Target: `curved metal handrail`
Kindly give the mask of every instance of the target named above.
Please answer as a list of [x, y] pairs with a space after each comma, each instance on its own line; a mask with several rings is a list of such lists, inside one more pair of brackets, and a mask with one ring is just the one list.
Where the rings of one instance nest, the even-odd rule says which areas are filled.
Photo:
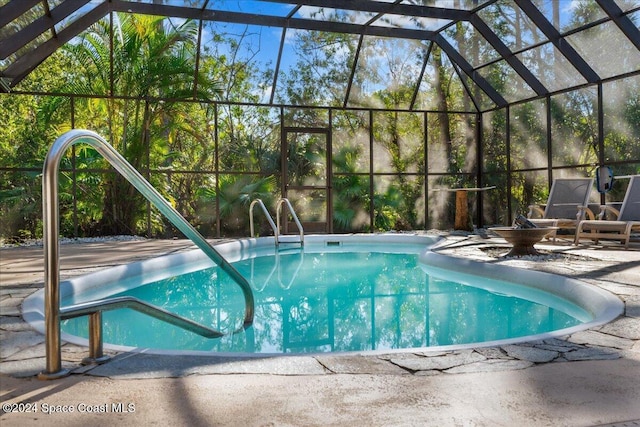
[[290, 202], [287, 198], [282, 198], [277, 202], [276, 216], [278, 235], [281, 229], [280, 213], [282, 209], [282, 205], [286, 203], [288, 207], [290, 213], [299, 231], [300, 237], [300, 242], [301, 246], [304, 246], [304, 231], [302, 226]]
[[278, 242], [278, 231], [266, 207], [261, 199], [256, 199], [251, 202], [249, 211], [250, 219], [250, 229], [251, 237], [255, 237], [254, 229], [254, 225], [253, 208], [255, 204], [259, 204], [269, 223], [274, 233], [275, 238], [277, 246]]
[[59, 246], [58, 242], [59, 232], [58, 183], [59, 164], [63, 155], [70, 146], [79, 143], [86, 143], [95, 149], [125, 178], [187, 237], [191, 240], [241, 287], [245, 298], [245, 317], [243, 327], [246, 328], [253, 323], [255, 304], [252, 290], [247, 280], [207, 242], [205, 238], [178, 213], [137, 170], [106, 141], [95, 132], [84, 130], [74, 129], [60, 136], [52, 145], [44, 161], [42, 182], [44, 265], [45, 295], [45, 326], [46, 370], [39, 375], [40, 379], [54, 379], [68, 375], [68, 371], [61, 367], [59, 264]]
[[131, 296], [121, 296], [112, 298], [100, 300], [96, 300], [65, 307], [60, 310], [60, 316], [62, 320], [88, 315], [101, 311], [105, 311], [126, 308], [132, 309], [165, 322], [197, 334], [207, 338], [219, 338], [225, 335], [218, 331], [200, 324], [159, 307]]

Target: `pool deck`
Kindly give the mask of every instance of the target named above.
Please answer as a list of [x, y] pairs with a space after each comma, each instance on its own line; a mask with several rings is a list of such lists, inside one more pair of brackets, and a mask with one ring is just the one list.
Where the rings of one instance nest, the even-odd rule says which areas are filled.
[[[87, 354], [87, 349], [66, 343], [62, 351], [63, 365], [73, 371], [69, 377], [52, 381], [40, 381], [34, 376], [45, 367], [44, 337], [23, 321], [20, 309], [23, 299], [43, 286], [42, 247], [0, 248], [0, 390], [3, 407], [0, 418], [2, 427], [39, 425], [55, 422], [58, 426], [120, 425], [341, 426], [354, 424], [376, 426], [640, 426], [640, 242], [634, 241], [626, 251], [618, 244], [572, 246], [568, 240], [535, 245], [548, 255], [541, 257], [502, 258], [498, 255], [509, 250], [504, 240], [481, 232], [477, 233], [441, 233], [445, 239], [437, 251], [453, 256], [560, 274], [612, 292], [625, 303], [625, 313], [610, 324], [559, 338], [512, 345], [433, 353], [410, 351], [371, 355], [311, 355], [249, 359], [191, 356], [167, 356], [113, 352], [114, 359], [101, 366], [81, 367], [78, 362]], [[61, 277], [66, 278], [129, 262], [194, 248], [190, 242], [182, 240], [133, 240], [61, 245]], [[44, 413], [53, 410], [74, 412]]]

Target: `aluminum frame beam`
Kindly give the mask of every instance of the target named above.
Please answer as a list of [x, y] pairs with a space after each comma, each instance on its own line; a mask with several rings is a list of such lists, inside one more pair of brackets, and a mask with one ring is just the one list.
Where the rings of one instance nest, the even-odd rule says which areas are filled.
[[539, 96], [548, 94], [549, 92], [545, 85], [521, 62], [481, 18], [474, 14], [471, 20], [472, 24], [487, 41], [515, 71]]
[[504, 97], [499, 93], [495, 89], [487, 80], [476, 71], [473, 68], [465, 58], [440, 34], [436, 36], [435, 41], [448, 56], [451, 61], [455, 63], [476, 85], [488, 95], [497, 106], [502, 107], [508, 105], [508, 103]]
[[532, 2], [531, 0], [513, 0], [553, 44], [569, 61], [585, 79], [588, 83], [595, 83], [601, 80], [600, 76], [592, 68], [582, 57], [560, 34], [560, 33], [553, 25]]
[[10, 37], [0, 41], [0, 59], [4, 60], [10, 55], [14, 53], [35, 39], [42, 34], [49, 30], [53, 30], [57, 24], [89, 2], [91, 0], [66, 0], [57, 7], [52, 9], [49, 16], [44, 16], [32, 22]]
[[595, 0], [603, 10], [612, 20], [624, 34], [634, 45], [640, 51], [640, 30], [635, 25], [616, 3], [609, 0]]
[[122, 12], [148, 14], [190, 19], [200, 19], [221, 22], [266, 26], [295, 29], [353, 34], [362, 34], [385, 37], [425, 40], [431, 39], [435, 35], [434, 31], [411, 29], [382, 27], [336, 22], [321, 21], [309, 19], [283, 17], [227, 11], [191, 9], [181, 7], [146, 3], [131, 3], [118, 0], [112, 0], [111, 7], [113, 11]]
[[459, 20], [468, 20], [472, 14], [470, 11], [457, 9], [418, 5], [381, 2], [366, 0], [304, 0], [300, 1], [282, 0], [268, 0], [275, 3], [329, 8], [345, 10], [376, 13], [383, 14], [394, 14], [415, 17], [444, 19]]
[[52, 38], [36, 49], [21, 57], [13, 63], [2, 73], [2, 77], [11, 78], [11, 87], [16, 85], [43, 61], [60, 47], [82, 32], [89, 26], [98, 21], [108, 14], [110, 10], [109, 3], [102, 3], [82, 17], [58, 33], [56, 38]]
[[23, 0], [21, 1], [11, 1], [0, 8], [0, 28], [5, 26], [15, 19], [19, 17], [25, 13], [37, 4], [42, 2], [44, 0]]

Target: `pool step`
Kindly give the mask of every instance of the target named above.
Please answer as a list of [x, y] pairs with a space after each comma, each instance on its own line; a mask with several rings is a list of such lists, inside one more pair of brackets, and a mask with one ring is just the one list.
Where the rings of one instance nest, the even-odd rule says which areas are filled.
[[299, 235], [280, 235], [278, 239], [279, 243], [282, 244], [300, 244], [301, 240]]
[[304, 253], [304, 248], [303, 248], [299, 246], [291, 247], [293, 246], [283, 247], [281, 246], [277, 248], [277, 253], [280, 255], [295, 255], [299, 254]]

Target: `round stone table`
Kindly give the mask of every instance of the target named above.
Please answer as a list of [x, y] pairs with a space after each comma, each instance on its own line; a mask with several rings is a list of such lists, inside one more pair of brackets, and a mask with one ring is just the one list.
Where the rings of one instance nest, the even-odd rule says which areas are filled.
[[489, 230], [499, 235], [512, 245], [511, 251], [504, 256], [508, 257], [513, 256], [535, 255], [539, 255], [539, 253], [534, 247], [535, 244], [540, 242], [544, 237], [558, 228], [558, 227], [519, 228], [508, 227], [491, 227]]

